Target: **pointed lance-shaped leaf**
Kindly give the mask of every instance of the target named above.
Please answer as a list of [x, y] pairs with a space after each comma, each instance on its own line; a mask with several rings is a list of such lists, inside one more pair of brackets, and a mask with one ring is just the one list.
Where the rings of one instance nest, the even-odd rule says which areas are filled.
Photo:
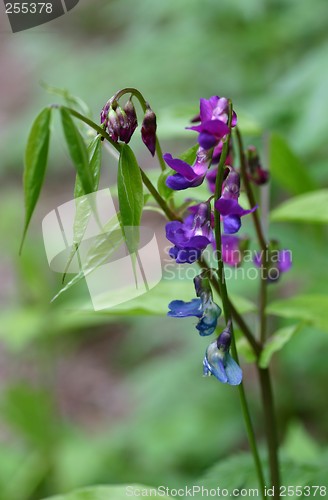
[[133, 152], [128, 145], [123, 145], [121, 151], [118, 168], [118, 198], [121, 217], [122, 229], [129, 252], [133, 253], [137, 251], [139, 239], [139, 227], [143, 209], [144, 198], [143, 197], [143, 187], [141, 173], [137, 161]]
[[[85, 197], [83, 187], [79, 178], [76, 174], [76, 179], [74, 193], [74, 197], [76, 200], [76, 209], [73, 228], [73, 244], [63, 275], [62, 282], [64, 282], [65, 278], [75, 254], [79, 247], [86, 230], [93, 207], [90, 204], [90, 198]], [[97, 135], [90, 143], [88, 147], [89, 163], [89, 168], [92, 176], [93, 188], [93, 192], [98, 189], [100, 174], [102, 145], [101, 136]], [[97, 213], [94, 216], [98, 218]]]
[[30, 131], [25, 153], [25, 165], [23, 181], [24, 185], [25, 205], [25, 220], [22, 240], [20, 248], [21, 253], [27, 230], [41, 190], [47, 165], [50, 135], [51, 108], [48, 107], [42, 110], [35, 120]]
[[61, 117], [64, 134], [72, 161], [76, 170], [82, 186], [85, 195], [94, 191], [93, 187], [92, 176], [89, 167], [89, 161], [87, 148], [81, 135], [74, 123], [74, 122], [68, 110], [64, 108], [60, 108]]
[[103, 232], [98, 235], [93, 242], [92, 246], [89, 250], [82, 268], [79, 273], [74, 276], [66, 285], [61, 288], [57, 294], [53, 297], [52, 302], [54, 301], [63, 293], [79, 282], [99, 267], [108, 262], [108, 260], [114, 252], [123, 242], [123, 237], [121, 227], [120, 214], [118, 213], [106, 223], [103, 228]]

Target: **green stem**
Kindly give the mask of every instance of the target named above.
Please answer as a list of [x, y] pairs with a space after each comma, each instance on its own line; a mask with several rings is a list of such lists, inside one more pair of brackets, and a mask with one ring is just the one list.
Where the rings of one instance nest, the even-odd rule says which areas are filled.
[[[255, 210], [252, 214], [253, 219], [258, 241], [262, 251], [261, 264], [261, 279], [259, 299], [259, 319], [260, 341], [262, 346], [266, 339], [266, 314], [265, 312], [267, 300], [267, 277], [268, 255], [268, 249], [267, 244], [257, 210]], [[240, 169], [241, 175], [248, 199], [251, 207], [255, 207], [256, 203], [255, 197], [247, 173], [247, 163], [243, 147], [243, 143], [241, 134], [238, 128], [236, 126], [236, 134], [238, 145], [240, 164]]]
[[161, 170], [164, 171], [166, 170], [166, 165], [164, 161], [163, 156], [162, 150], [157, 136], [156, 134], [156, 153], [160, 166]]
[[263, 401], [263, 409], [265, 417], [264, 421], [267, 438], [269, 454], [270, 476], [271, 484], [274, 488], [274, 494], [272, 498], [276, 499], [280, 499], [280, 475], [278, 453], [278, 444], [277, 427], [275, 419], [274, 403], [272, 387], [270, 373], [268, 368], [264, 369], [258, 367], [258, 372], [260, 384], [262, 401]]
[[[238, 127], [236, 127], [236, 134], [238, 146], [240, 162], [240, 169], [241, 175], [246, 192], [251, 207], [253, 207], [256, 205], [256, 201], [250, 183], [247, 173], [247, 164], [243, 146], [242, 138]], [[267, 251], [267, 244], [263, 232], [257, 209], [252, 214], [253, 219], [256, 232], [260, 247], [265, 254]]]
[[[262, 346], [265, 342], [266, 338], [267, 324], [266, 310], [267, 298], [267, 281], [265, 277], [261, 277], [260, 285], [259, 302], [259, 319], [260, 341]], [[261, 273], [265, 275], [266, 273], [266, 267], [267, 263], [265, 258], [262, 256], [262, 268]]]
[[[274, 401], [270, 373], [268, 368], [262, 369], [257, 365], [263, 406], [266, 435], [269, 455], [270, 473], [271, 483], [274, 488], [274, 494], [273, 498], [280, 498], [280, 480], [278, 450], [278, 443], [277, 428], [275, 418]], [[267, 304], [267, 285], [268, 247], [259, 218], [257, 211], [252, 214], [257, 237], [262, 251], [261, 266], [261, 277], [259, 299], [259, 319], [260, 341], [262, 347], [266, 339], [267, 329], [266, 304]], [[243, 146], [242, 138], [239, 130], [236, 127], [236, 133], [238, 145], [240, 161], [240, 170], [247, 196], [251, 207], [256, 205], [254, 194], [247, 174], [247, 164]]]
[[111, 139], [109, 135], [102, 127], [98, 125], [88, 118], [71, 108], [64, 106], [56, 105], [52, 105], [53, 108], [61, 109], [65, 109], [67, 111], [73, 116], [75, 116], [75, 117], [89, 126], [105, 139], [119, 152], [121, 151], [121, 145], [115, 142]]
[[139, 167], [143, 182], [158, 204], [162, 209], [164, 213], [170, 221], [171, 220], [179, 220], [179, 218], [168, 206], [166, 202], [161, 196], [148, 177], [144, 171]]
[[[254, 337], [247, 324], [244, 320], [242, 316], [239, 314], [234, 305], [228, 297], [229, 305], [232, 316], [234, 320], [238, 325], [241, 330], [247, 339], [257, 358], [261, 352], [261, 346]], [[211, 284], [220, 297], [221, 293], [218, 281], [212, 273], [209, 273], [209, 277]], [[210, 271], [210, 267], [206, 259], [202, 256], [198, 262], [201, 268], [205, 270]]]
[[[240, 400], [250, 446], [253, 456], [254, 462], [263, 499], [266, 499], [265, 490], [265, 484], [263, 471], [257, 447], [256, 439], [244, 388], [243, 383], [238, 386]], [[224, 265], [222, 257], [221, 226], [219, 211], [215, 210], [215, 230], [216, 250], [218, 269], [218, 282], [224, 313], [226, 323], [232, 319], [232, 314], [225, 279]], [[229, 145], [231, 134], [232, 104], [229, 100], [229, 115], [228, 124], [230, 131], [225, 141], [221, 155], [217, 173], [215, 193], [215, 201], [221, 196], [224, 173], [224, 167], [226, 158], [228, 154]], [[237, 363], [239, 363], [238, 355], [235, 341], [232, 320], [231, 322], [231, 335], [232, 339], [231, 346], [232, 353]]]

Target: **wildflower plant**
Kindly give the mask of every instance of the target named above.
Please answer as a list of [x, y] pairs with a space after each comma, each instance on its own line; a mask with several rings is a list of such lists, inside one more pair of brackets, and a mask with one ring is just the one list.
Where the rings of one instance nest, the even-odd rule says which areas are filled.
[[[26, 211], [24, 239], [41, 190], [47, 164], [52, 114], [59, 112], [69, 154], [76, 170], [76, 181], [74, 194], [76, 198], [97, 191], [101, 165], [102, 146], [106, 144], [118, 154], [118, 199], [120, 211], [118, 217], [130, 253], [136, 250], [139, 236], [138, 231], [144, 206], [156, 204], [166, 220], [166, 237], [169, 243], [169, 258], [183, 267], [198, 263], [199, 271], [190, 287], [190, 299], [187, 303], [174, 295], [174, 287], [167, 308], [172, 321], [190, 317], [197, 317], [196, 334], [210, 337], [205, 354], [200, 347], [199, 358], [200, 372], [203, 359], [203, 375], [221, 383], [237, 387], [259, 486], [265, 499], [265, 475], [243, 382], [246, 376], [240, 365], [234, 328], [239, 329], [253, 354], [260, 384], [267, 441], [270, 472], [270, 485], [274, 487], [274, 499], [279, 497], [280, 475], [277, 432], [270, 369], [267, 363], [261, 362], [270, 336], [266, 313], [268, 291], [291, 267], [291, 254], [276, 241], [269, 241], [263, 229], [258, 191], [269, 181], [269, 172], [263, 167], [254, 145], [245, 149], [238, 123], [238, 114], [229, 98], [214, 96], [200, 99], [200, 113], [186, 126], [197, 143], [179, 158], [174, 158], [170, 152], [163, 154], [157, 135], [157, 122], [155, 113], [140, 92], [133, 88], [126, 88], [117, 92], [103, 107], [98, 124], [79, 110], [79, 101], [70, 98], [69, 105], [53, 105], [40, 112], [31, 129], [26, 150], [24, 181]], [[234, 268], [242, 265], [250, 239], [243, 231], [243, 222], [247, 217], [254, 225], [256, 238], [253, 243], [258, 247], [253, 257], [254, 266], [260, 270], [259, 279], [258, 330], [254, 331], [235, 305], [229, 293], [225, 276], [225, 265]], [[153, 183], [138, 161], [129, 144], [132, 137], [138, 135], [138, 120], [135, 105], [137, 101], [141, 107], [141, 139], [152, 156], [156, 156], [160, 167], [157, 186]], [[76, 252], [81, 242], [89, 213], [84, 213], [74, 226], [75, 243], [72, 252]], [[194, 193], [203, 183], [208, 189], [208, 196], [200, 202], [196, 203]], [[185, 191], [185, 203], [177, 203], [176, 192]], [[126, 226], [137, 228], [132, 236], [123, 230]], [[212, 253], [214, 266], [205, 255], [205, 249]], [[63, 286], [62, 292], [78, 280], [74, 280]]]

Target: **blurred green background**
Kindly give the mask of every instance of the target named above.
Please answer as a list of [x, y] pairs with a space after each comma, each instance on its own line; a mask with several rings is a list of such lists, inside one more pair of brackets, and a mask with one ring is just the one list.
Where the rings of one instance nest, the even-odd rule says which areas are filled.
[[[192, 483], [218, 460], [248, 448], [236, 390], [201, 377], [201, 363], [207, 341], [196, 336], [192, 321], [173, 320], [164, 316], [128, 316], [80, 313], [77, 303], [88, 298], [84, 282], [50, 305], [50, 301], [60, 287], [61, 277], [48, 268], [42, 240], [41, 220], [51, 210], [72, 197], [74, 174], [58, 125], [55, 121], [48, 174], [21, 258], [18, 253], [23, 223], [22, 177], [24, 149], [32, 119], [43, 105], [61, 100], [42, 89], [40, 81], [69, 90], [89, 104], [95, 120], [107, 99], [122, 87], [135, 86], [143, 92], [158, 116], [158, 131], [164, 150], [178, 153], [193, 143], [194, 136], [183, 129], [196, 111], [199, 98], [217, 94], [232, 97], [247, 143], [255, 142], [261, 148], [264, 165], [272, 169], [272, 207], [292, 195], [327, 186], [328, 121], [327, 0], [247, 0], [186, 0], [158, 2], [151, 0], [82, 0], [69, 14], [41, 27], [11, 35], [2, 5], [0, 12], [1, 159], [0, 232], [0, 382], [1, 386], [0, 449], [0, 500], [35, 500], [85, 485], [133, 482], [174, 487]], [[313, 464], [323, 452], [328, 430], [327, 405], [327, 321], [302, 328], [273, 362], [274, 384], [283, 454], [299, 463]], [[293, 251], [294, 267], [270, 293], [274, 299], [290, 297], [296, 293], [323, 294], [326, 290], [326, 234], [319, 224], [272, 224], [270, 232]], [[262, 438], [263, 428], [256, 374], [248, 365], [243, 364], [258, 436]], [[115, 184], [115, 160], [104, 154], [102, 185]], [[233, 283], [234, 292], [256, 301], [256, 289], [247, 282]], [[133, 143], [145, 168], [157, 167], [135, 138]], [[272, 316], [270, 326], [271, 332], [287, 323]], [[148, 220], [154, 227], [164, 223], [160, 216]], [[281, 150], [286, 164], [278, 163]]]

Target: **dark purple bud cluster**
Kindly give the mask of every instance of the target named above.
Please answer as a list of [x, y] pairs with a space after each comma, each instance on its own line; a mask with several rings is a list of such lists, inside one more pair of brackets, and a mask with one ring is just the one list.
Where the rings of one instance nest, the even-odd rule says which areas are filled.
[[[103, 108], [100, 115], [101, 123], [107, 131], [111, 139], [115, 142], [121, 141], [127, 144], [130, 142], [132, 136], [138, 125], [137, 116], [135, 108], [131, 98], [126, 103], [123, 108], [118, 102], [116, 98], [112, 97]], [[141, 128], [141, 136], [144, 143], [152, 155], [153, 157], [155, 155], [156, 147], [156, 131], [157, 127], [155, 114], [147, 103], [147, 105]]]
[[129, 99], [122, 109], [116, 100], [110, 101], [105, 105], [101, 112], [101, 122], [107, 130], [109, 135], [114, 142], [118, 142], [119, 140], [128, 144], [138, 124], [136, 112], [132, 101]]

